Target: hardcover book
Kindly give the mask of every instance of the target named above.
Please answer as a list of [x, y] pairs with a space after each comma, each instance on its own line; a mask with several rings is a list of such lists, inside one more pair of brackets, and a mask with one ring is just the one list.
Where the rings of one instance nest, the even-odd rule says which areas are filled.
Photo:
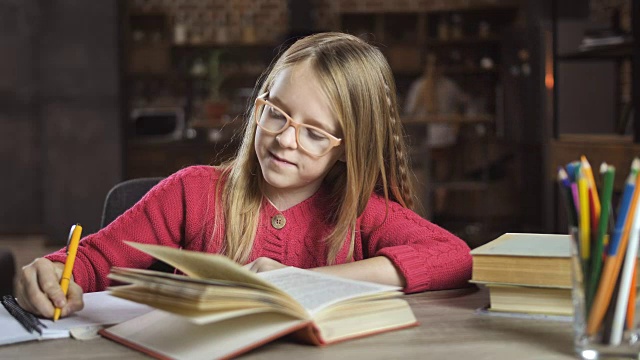
[[289, 334], [299, 340], [316, 345], [325, 345], [349, 339], [417, 325], [414, 315], [408, 303], [401, 298], [400, 288], [359, 281], [350, 280], [292, 267], [255, 274], [223, 256], [159, 246], [127, 242], [132, 246], [178, 269], [186, 275], [171, 274], [147, 270], [113, 268], [109, 277], [127, 285], [111, 287], [112, 295], [150, 305], [158, 310], [101, 331], [102, 335], [158, 358], [192, 359], [203, 358], [228, 358], [236, 356], [265, 343]]
[[546, 234], [506, 233], [498, 238], [471, 251], [473, 264], [472, 281], [543, 287], [571, 288], [570, 235]]
[[556, 288], [540, 287], [518, 286], [505, 285], [493, 283], [486, 284], [488, 288], [490, 296], [490, 311], [511, 312], [534, 314], [560, 315], [571, 316], [573, 313], [572, 295], [570, 288]]

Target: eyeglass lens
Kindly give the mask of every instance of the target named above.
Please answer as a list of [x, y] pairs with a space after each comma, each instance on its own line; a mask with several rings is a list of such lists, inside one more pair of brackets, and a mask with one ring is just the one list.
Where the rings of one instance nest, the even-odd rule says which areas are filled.
[[[298, 144], [307, 151], [312, 154], [319, 155], [327, 151], [331, 146], [331, 142], [328, 136], [323, 132], [303, 124], [295, 124], [291, 123], [296, 129]], [[259, 118], [258, 125], [265, 130], [272, 133], [279, 133], [285, 130], [288, 125], [288, 120], [286, 115], [277, 108], [266, 104], [259, 104], [256, 113]]]

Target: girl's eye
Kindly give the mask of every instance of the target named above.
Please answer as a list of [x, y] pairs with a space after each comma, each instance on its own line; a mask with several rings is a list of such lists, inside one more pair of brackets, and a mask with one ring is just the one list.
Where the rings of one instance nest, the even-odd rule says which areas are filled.
[[269, 116], [273, 118], [280, 119], [285, 119], [285, 116], [281, 112], [276, 109], [272, 107], [269, 107]]
[[309, 128], [307, 128], [307, 134], [311, 140], [319, 141], [323, 141], [327, 139], [326, 135], [316, 130]]

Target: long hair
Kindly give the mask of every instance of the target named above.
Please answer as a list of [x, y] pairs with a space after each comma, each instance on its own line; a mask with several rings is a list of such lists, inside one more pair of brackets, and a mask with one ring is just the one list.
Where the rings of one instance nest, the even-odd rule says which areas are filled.
[[[299, 40], [286, 50], [265, 74], [259, 90], [256, 94], [262, 94], [270, 90], [276, 78], [283, 70], [306, 61], [317, 78], [342, 129], [346, 162], [338, 161], [326, 176], [324, 182], [330, 191], [332, 208], [328, 211], [330, 220], [334, 225], [334, 230], [324, 240], [328, 247], [327, 264], [334, 263], [337, 255], [348, 239], [350, 243], [349, 260], [353, 257], [356, 218], [362, 214], [371, 195], [375, 192], [406, 207], [413, 208], [413, 190], [411, 185], [407, 153], [397, 107], [395, 83], [387, 61], [377, 48], [352, 35], [331, 32], [312, 35]], [[220, 193], [224, 212], [225, 230], [222, 252], [236, 261], [243, 263], [247, 261], [255, 239], [262, 200], [261, 186], [264, 181], [254, 148], [256, 126], [253, 106], [248, 113], [242, 143], [235, 158], [222, 166], [225, 181]], [[216, 210], [216, 225], [222, 220], [222, 214]], [[214, 225], [214, 235], [220, 227]]]

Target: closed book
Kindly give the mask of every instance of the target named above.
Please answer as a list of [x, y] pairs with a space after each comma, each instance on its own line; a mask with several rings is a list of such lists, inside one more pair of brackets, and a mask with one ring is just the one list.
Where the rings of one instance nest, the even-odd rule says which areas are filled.
[[171, 274], [139, 269], [113, 268], [109, 277], [127, 285], [111, 287], [110, 291], [113, 295], [152, 306], [158, 310], [99, 332], [104, 336], [158, 358], [187, 359], [231, 358], [285, 335], [316, 345], [325, 345], [350, 339], [417, 325], [417, 321], [409, 305], [402, 297], [401, 288], [351, 280], [291, 267], [255, 274], [223, 256], [153, 245], [127, 243], [132, 246], [178, 269], [186, 275]]
[[543, 287], [570, 288], [572, 285], [571, 278], [570, 239], [569, 235], [520, 233], [506, 233], [498, 238], [471, 251], [473, 264], [472, 281]]
[[557, 288], [522, 286], [516, 286], [492, 283], [487, 283], [486, 285], [489, 290], [490, 300], [490, 305], [489, 310], [494, 311], [534, 314], [559, 315], [572, 316], [573, 310], [571, 288]]

